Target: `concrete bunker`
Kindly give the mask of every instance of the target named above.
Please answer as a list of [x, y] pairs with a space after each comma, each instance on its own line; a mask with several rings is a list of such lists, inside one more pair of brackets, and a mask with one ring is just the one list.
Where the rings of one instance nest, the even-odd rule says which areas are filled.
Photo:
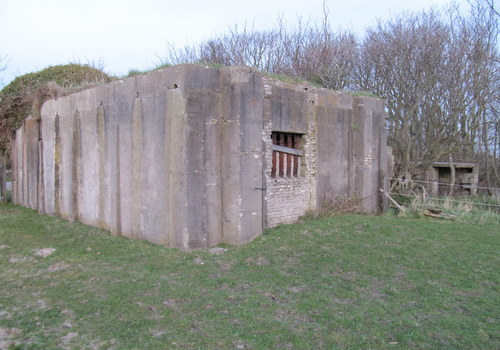
[[[424, 173], [424, 179], [427, 185], [427, 191], [433, 195], [447, 195], [450, 191], [452, 185], [453, 187], [453, 191], [455, 195], [476, 195], [479, 178], [478, 164], [474, 163], [456, 162], [451, 164], [448, 162], [434, 162], [430, 168]], [[454, 182], [452, 182], [452, 165], [454, 166], [455, 176]]]
[[12, 193], [14, 202], [35, 209], [44, 214], [55, 215], [108, 229], [116, 234], [185, 249], [195, 249], [223, 243], [243, 244], [260, 235], [265, 228], [295, 221], [308, 210], [315, 210], [326, 195], [359, 198], [366, 212], [377, 212], [381, 205], [378, 189], [382, 187], [386, 166], [385, 114], [383, 100], [371, 97], [358, 96], [271, 79], [251, 68], [241, 67], [214, 68], [201, 65], [179, 65], [104, 85], [46, 102], [41, 109], [40, 118], [28, 118], [16, 134], [12, 152], [14, 184]]

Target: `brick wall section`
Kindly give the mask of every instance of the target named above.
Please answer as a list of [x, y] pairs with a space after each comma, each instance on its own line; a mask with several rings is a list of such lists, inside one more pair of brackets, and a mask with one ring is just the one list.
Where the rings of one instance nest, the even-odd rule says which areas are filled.
[[[299, 177], [271, 177], [272, 163], [272, 142], [271, 135], [272, 131], [295, 132], [299, 132], [303, 130], [281, 130], [274, 126], [271, 117], [263, 119], [266, 121], [263, 128], [263, 141], [265, 145], [265, 171], [266, 193], [264, 199], [266, 203], [267, 227], [273, 227], [282, 224], [295, 222], [309, 210], [315, 210], [316, 200], [316, 161], [317, 155], [315, 121], [308, 117], [307, 124], [307, 131], [302, 135], [299, 149], [304, 152], [304, 156], [299, 158]], [[273, 80], [272, 86], [265, 84], [265, 90], [267, 102], [275, 97], [272, 94], [273, 88], [287, 89], [296, 90], [296, 88], [274, 82]], [[308, 93], [307, 99], [313, 109], [314, 93]]]

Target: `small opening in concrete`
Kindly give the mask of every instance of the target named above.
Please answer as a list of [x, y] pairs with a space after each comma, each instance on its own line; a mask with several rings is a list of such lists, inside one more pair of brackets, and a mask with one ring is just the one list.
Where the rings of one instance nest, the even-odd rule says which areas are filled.
[[305, 89], [303, 90], [308, 91], [308, 88], [306, 87], [303, 88]]
[[178, 88], [178, 85], [177, 84], [173, 84], [173, 88], [176, 89]]

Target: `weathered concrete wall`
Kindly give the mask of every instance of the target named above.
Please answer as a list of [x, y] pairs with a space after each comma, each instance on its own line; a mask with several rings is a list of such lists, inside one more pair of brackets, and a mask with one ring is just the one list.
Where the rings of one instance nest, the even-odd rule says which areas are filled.
[[[367, 211], [375, 211], [378, 205], [377, 192], [385, 160], [380, 151], [385, 145], [383, 126], [384, 113], [382, 101], [371, 98], [359, 98], [330, 91], [286, 84], [265, 78], [255, 70], [241, 67], [211, 68], [199, 65], [180, 65], [90, 89], [44, 103], [40, 119], [28, 119], [16, 135], [13, 152], [14, 177], [13, 196], [16, 203], [32, 207], [42, 213], [58, 216], [109, 229], [116, 234], [185, 249], [205, 247], [220, 243], [241, 244], [249, 241], [262, 233], [263, 228], [295, 220], [309, 209], [315, 209], [326, 193], [349, 196], [360, 195]], [[301, 151], [299, 176], [292, 178], [271, 178], [272, 131], [301, 133]]]
[[[383, 101], [372, 97], [359, 97], [323, 89], [279, 83], [268, 80], [266, 86], [266, 102], [269, 106], [265, 111], [265, 129], [264, 142], [266, 146], [266, 202], [267, 208], [266, 226], [274, 226], [281, 223], [295, 221], [309, 210], [316, 210], [325, 197], [335, 197], [358, 198], [365, 211], [372, 213], [379, 211], [381, 204], [378, 189], [384, 187], [383, 180], [387, 165], [386, 139], [384, 126], [385, 116]], [[272, 131], [278, 131], [302, 134], [301, 150], [305, 153], [301, 159], [300, 177], [271, 177], [272, 156], [270, 135]]]
[[16, 136], [13, 147], [12, 159], [13, 161], [13, 171], [15, 175], [14, 179], [12, 195], [14, 203], [23, 205], [33, 209], [37, 209], [39, 204], [40, 194], [38, 181], [39, 177], [39, 129], [40, 125], [39, 120], [28, 117], [21, 128], [16, 131]]

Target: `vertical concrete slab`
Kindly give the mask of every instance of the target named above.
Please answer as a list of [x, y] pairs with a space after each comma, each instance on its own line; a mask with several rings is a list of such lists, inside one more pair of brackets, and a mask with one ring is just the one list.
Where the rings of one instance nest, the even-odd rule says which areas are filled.
[[38, 209], [40, 213], [50, 215], [55, 215], [54, 186], [55, 185], [54, 180], [55, 176], [54, 169], [54, 165], [55, 141], [56, 137], [55, 132], [55, 118], [56, 112], [52, 109], [54, 100], [52, 100], [43, 105], [41, 111], [41, 122], [42, 156], [43, 159], [42, 164], [42, 180], [41, 178], [44, 193], [43, 194], [43, 207]]
[[206, 209], [208, 204], [207, 200], [206, 155], [212, 152], [206, 148], [207, 134], [206, 122], [216, 119], [216, 93], [208, 90], [198, 90], [190, 89], [186, 94], [187, 131], [186, 148], [186, 160], [187, 172], [186, 181], [187, 209], [188, 213], [199, 213], [191, 216], [187, 224], [190, 235], [188, 243], [190, 247], [197, 248], [208, 246], [208, 218], [209, 214]]
[[96, 124], [97, 134], [96, 151], [97, 149], [97, 175], [98, 181], [97, 208], [97, 227], [108, 228], [105, 218], [106, 198], [106, 188], [107, 178], [105, 161], [106, 163], [106, 131], [105, 126], [106, 124], [105, 119], [106, 117], [102, 99], [100, 100], [97, 112]]
[[134, 99], [132, 121], [132, 150], [131, 175], [132, 177], [131, 192], [133, 204], [131, 222], [131, 231], [129, 234], [133, 237], [139, 235], [143, 228], [143, 192], [143, 161], [143, 129], [142, 120], [143, 118], [142, 99], [138, 96]]
[[103, 99], [104, 128], [105, 142], [104, 146], [105, 154], [104, 160], [105, 168], [104, 167], [105, 178], [104, 187], [101, 183], [101, 190], [105, 190], [100, 196], [101, 205], [104, 209], [102, 217], [106, 228], [117, 234], [118, 224], [117, 214], [118, 210], [118, 199], [120, 190], [117, 181], [119, 173], [118, 168], [118, 126], [116, 119], [116, 113], [114, 104], [112, 102], [112, 96], [107, 99]]
[[319, 93], [317, 111], [317, 196], [318, 206], [325, 196], [342, 197], [348, 197], [351, 193], [351, 170], [352, 142], [351, 137], [352, 127], [352, 97], [347, 95], [325, 90]]
[[164, 90], [159, 91], [139, 89], [141, 104], [141, 125], [139, 130], [138, 120], [135, 118], [134, 137], [135, 144], [133, 153], [138, 155], [141, 159], [138, 164], [134, 161], [132, 165], [138, 182], [132, 191], [141, 191], [134, 195], [138, 198], [136, 204], [138, 216], [136, 224], [137, 234], [143, 233], [147, 239], [153, 242], [164, 244], [168, 243], [168, 236], [166, 228], [168, 221], [166, 209], [167, 205], [167, 184], [166, 175], [167, 169], [165, 160], [167, 151], [165, 147], [166, 127], [165, 114], [168, 107]]
[[22, 177], [21, 188], [21, 202], [24, 206], [28, 206], [29, 201], [28, 182], [28, 176], [29, 172], [27, 155], [28, 151], [28, 144], [29, 140], [27, 139], [26, 130], [26, 123], [23, 123], [22, 128], [23, 139], [21, 160], [22, 168], [22, 174], [21, 179]]
[[223, 126], [221, 114], [220, 85], [221, 70], [212, 67], [196, 65], [183, 66], [185, 77], [183, 91], [185, 92], [187, 121], [186, 157], [187, 183], [186, 193], [187, 207], [189, 213], [198, 212], [197, 216], [192, 216], [187, 224], [189, 233], [189, 246], [195, 248], [205, 247], [221, 242], [223, 234], [222, 223], [222, 184], [220, 168], [223, 151], [221, 147], [221, 130]]
[[187, 118], [185, 100], [180, 89], [175, 88], [166, 91], [166, 103], [168, 108], [165, 114], [165, 119], [166, 131], [165, 135], [166, 155], [166, 181], [168, 186], [166, 190], [168, 226], [168, 242], [171, 246], [188, 249], [189, 237], [189, 233], [185, 223], [189, 218], [187, 210], [186, 193], [186, 160], [184, 156], [186, 145], [186, 122]]
[[223, 242], [231, 244], [238, 244], [241, 227], [240, 217], [241, 195], [239, 190], [240, 186], [240, 164], [239, 160], [240, 152], [240, 125], [239, 116], [235, 111], [235, 95], [238, 95], [231, 81], [231, 72], [226, 69], [221, 71], [221, 80], [220, 84], [221, 100], [221, 152], [223, 156], [221, 163], [221, 180], [224, 185], [222, 188], [222, 230]]
[[38, 190], [39, 168], [39, 119], [27, 118], [24, 123], [25, 143], [25, 152], [24, 156], [25, 166], [24, 186], [25, 196], [25, 205], [32, 209], [36, 210], [38, 206]]
[[[134, 125], [133, 129], [134, 137], [133, 153], [140, 156], [139, 164], [133, 160], [132, 165], [136, 176], [140, 177], [139, 183], [133, 191], [141, 189], [136, 195], [138, 198], [136, 204], [138, 217], [135, 225], [134, 234], [153, 242], [161, 244], [170, 244], [170, 223], [172, 218], [170, 212], [171, 204], [175, 206], [183, 204], [185, 200], [181, 199], [177, 202], [170, 203], [170, 157], [179, 157], [177, 153], [170, 154], [170, 142], [185, 142], [178, 130], [172, 130], [172, 126], [169, 122], [170, 118], [178, 116], [177, 111], [171, 112], [170, 107], [176, 108], [176, 104], [169, 101], [168, 92], [176, 86], [183, 85], [182, 77], [176, 67], [168, 74], [163, 70], [153, 72], [149, 75], [136, 77], [135, 82], [141, 106], [141, 115], [140, 126], [137, 117], [136, 108], [134, 114]], [[174, 139], [170, 137], [171, 132]]]
[[12, 195], [13, 203], [20, 205], [24, 204], [22, 196], [23, 174], [23, 146], [24, 140], [23, 127], [17, 130], [14, 142], [14, 147], [12, 151], [13, 167], [13, 174]]
[[262, 76], [255, 71], [247, 68], [232, 67], [227, 70], [222, 83], [226, 90], [222, 92], [224, 97], [223, 112], [225, 126], [222, 139], [223, 150], [229, 150], [225, 154], [222, 167], [223, 189], [223, 210], [224, 214], [223, 233], [227, 242], [233, 244], [241, 244], [249, 241], [262, 233], [262, 194], [261, 190], [263, 186], [262, 167], [262, 147], [263, 107], [264, 89]]
[[74, 114], [73, 121], [74, 119], [72, 142], [72, 168], [71, 166], [72, 174], [72, 197], [73, 201], [72, 205], [73, 209], [73, 220], [81, 220], [80, 206], [81, 194], [83, 191], [81, 190], [82, 186], [82, 157], [81, 124], [81, 115], [79, 110], [77, 109]]
[[242, 99], [240, 107], [241, 111], [240, 135], [241, 139], [241, 154], [240, 158], [241, 164], [240, 174], [241, 178], [240, 187], [242, 198], [242, 215], [241, 219], [242, 227], [239, 244], [247, 243], [262, 234], [263, 226], [263, 201], [262, 190], [265, 186], [262, 167], [264, 154], [262, 148], [263, 109], [264, 91], [263, 79], [261, 74], [253, 70], [249, 70], [247, 88], [245, 99]]
[[55, 215], [61, 216], [61, 159], [62, 155], [61, 146], [61, 134], [60, 117], [58, 112], [56, 112], [54, 124], [54, 132], [55, 136], [54, 147], [54, 208]]
[[133, 220], [134, 218], [136, 203], [133, 201], [137, 198], [133, 190], [135, 185], [132, 176], [134, 167], [133, 160], [133, 128], [134, 106], [137, 106], [137, 97], [138, 91], [134, 80], [125, 80], [122, 84], [120, 90], [115, 90], [113, 98], [116, 108], [117, 138], [117, 169], [118, 171], [116, 179], [119, 196], [117, 196], [117, 223], [116, 234], [123, 235], [129, 237], [134, 237], [134, 230], [135, 224]]
[[363, 207], [367, 212], [374, 213], [378, 211], [380, 204], [380, 195], [378, 190], [382, 184], [380, 164], [385, 161], [385, 150], [383, 153], [381, 147], [381, 142], [385, 135], [383, 127], [384, 118], [382, 101], [368, 97], [355, 97], [353, 103], [353, 125], [357, 127], [353, 129], [353, 140], [355, 172], [354, 176], [355, 182], [356, 194], [362, 201]]
[[223, 237], [222, 232], [222, 182], [220, 169], [222, 164], [221, 160], [223, 156], [220, 140], [221, 136], [220, 101], [220, 96], [217, 96], [215, 100], [216, 106], [214, 106], [214, 115], [207, 117], [204, 122], [205, 132], [204, 130], [205, 138], [204, 144], [205, 156], [205, 173], [206, 195], [206, 207], [205, 211], [207, 220], [206, 224], [207, 236], [207, 245], [212, 246], [221, 242]]
[[73, 185], [74, 175], [73, 164], [73, 139], [74, 133], [73, 133], [75, 122], [74, 118], [77, 108], [75, 99], [76, 95], [69, 95], [66, 99], [70, 103], [61, 103], [58, 108], [59, 124], [60, 149], [59, 172], [59, 190], [60, 216], [71, 221], [75, 219], [74, 204], [74, 190]]
[[80, 167], [79, 178], [79, 193], [78, 197], [79, 219], [82, 223], [95, 226], [98, 226], [98, 211], [99, 207], [98, 203], [99, 193], [99, 176], [98, 171], [99, 167], [98, 156], [97, 122], [96, 122], [99, 103], [91, 93], [85, 96], [90, 103], [86, 105], [81, 104], [80, 111], [80, 160], [78, 163]]

